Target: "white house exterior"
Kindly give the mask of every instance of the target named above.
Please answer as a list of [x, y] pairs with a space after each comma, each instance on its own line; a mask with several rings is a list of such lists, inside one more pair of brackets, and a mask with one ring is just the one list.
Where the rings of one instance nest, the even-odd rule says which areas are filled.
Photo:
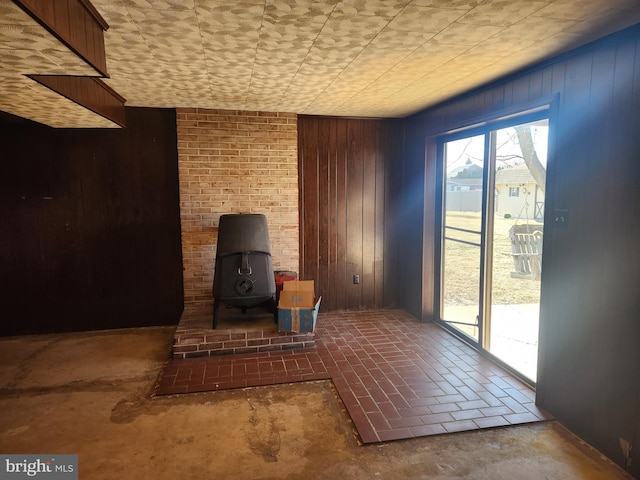
[[495, 208], [497, 215], [502, 216], [509, 215], [513, 218], [528, 219], [536, 219], [541, 220], [544, 212], [544, 193], [537, 185], [533, 177], [524, 163], [516, 166], [503, 168], [496, 173], [496, 178], [495, 183], [496, 189]]

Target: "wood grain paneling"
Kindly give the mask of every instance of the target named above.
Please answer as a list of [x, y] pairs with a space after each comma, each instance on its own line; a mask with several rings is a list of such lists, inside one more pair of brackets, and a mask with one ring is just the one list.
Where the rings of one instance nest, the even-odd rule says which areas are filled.
[[106, 22], [92, 4], [87, 0], [58, 0], [52, 1], [30, 0], [15, 0], [15, 3], [45, 28], [93, 67], [103, 76], [108, 77], [105, 52], [104, 33], [109, 27]]
[[0, 261], [2, 275], [0, 279], [0, 335], [7, 335], [177, 324], [183, 304], [175, 112], [170, 110], [128, 108], [127, 128], [119, 130], [98, 130], [52, 129], [4, 114], [0, 116], [3, 160], [0, 164]]
[[32, 79], [52, 90], [123, 127], [125, 126], [125, 99], [112, 89], [100, 79], [91, 77], [52, 75], [27, 75]]
[[[387, 226], [387, 219], [391, 225], [392, 210], [400, 176], [393, 171], [399, 166], [398, 160], [401, 144], [401, 127], [392, 121], [311, 117], [299, 117], [300, 226], [301, 278], [316, 280], [316, 295], [323, 295], [322, 306], [323, 311], [342, 310], [356, 310], [394, 305], [396, 301], [395, 265], [392, 233]], [[354, 285], [353, 276], [359, 275], [360, 283]]]
[[[554, 208], [569, 209], [569, 225], [565, 228], [545, 227], [544, 260], [541, 287], [541, 305], [537, 402], [577, 434], [621, 465], [626, 465], [619, 439], [630, 441], [634, 450], [640, 449], [640, 373], [640, 296], [637, 289], [640, 281], [640, 216], [637, 209], [640, 200], [640, 25], [411, 117], [406, 122], [407, 146], [404, 169], [407, 174], [403, 190], [412, 189], [414, 194], [404, 196], [405, 210], [412, 215], [406, 226], [435, 218], [436, 159], [432, 151], [433, 139], [444, 132], [480, 121], [524, 110], [538, 104], [552, 102], [546, 205], [547, 219]], [[437, 266], [433, 261], [434, 239], [425, 227], [425, 235], [405, 234], [399, 257], [409, 281], [419, 283], [423, 314], [427, 314], [433, 298]], [[424, 266], [432, 264], [431, 281], [409, 267], [416, 251], [424, 252]], [[402, 296], [402, 305], [413, 313], [417, 306], [414, 297]], [[424, 172], [425, 180], [418, 189], [413, 187], [414, 177]], [[636, 476], [640, 475], [640, 462], [634, 461], [628, 469]], [[421, 195], [422, 210], [412, 203], [413, 195]]]
[[425, 253], [429, 247], [433, 248], [434, 237], [435, 233], [424, 235], [424, 231], [426, 219], [433, 210], [434, 199], [425, 198], [425, 167], [429, 168], [434, 162], [425, 163], [425, 147], [426, 139], [421, 135], [406, 136], [405, 143], [405, 156], [407, 160], [402, 169], [402, 188], [400, 192], [396, 214], [397, 229], [395, 235], [398, 247], [398, 282], [400, 289], [398, 301], [403, 308], [417, 318], [422, 319], [426, 316], [422, 310], [423, 296], [427, 302], [430, 296], [426, 293], [423, 295], [424, 286], [422, 280], [424, 275], [433, 275], [433, 270], [423, 273], [422, 265], [427, 257]]

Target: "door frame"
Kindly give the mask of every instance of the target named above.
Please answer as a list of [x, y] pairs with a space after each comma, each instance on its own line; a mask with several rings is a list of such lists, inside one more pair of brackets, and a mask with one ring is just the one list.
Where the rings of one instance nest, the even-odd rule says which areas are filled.
[[[435, 234], [433, 296], [433, 318], [435, 322], [534, 388], [536, 383], [494, 355], [487, 349], [489, 332], [485, 327], [485, 318], [490, 315], [491, 303], [491, 284], [492, 242], [487, 233], [489, 228], [493, 229], [493, 209], [495, 198], [485, 192], [495, 190], [495, 158], [490, 158], [490, 152], [494, 152], [495, 132], [500, 129], [544, 119], [548, 119], [549, 127], [547, 154], [547, 176], [544, 215], [549, 219], [551, 203], [549, 167], [553, 165], [553, 156], [555, 141], [555, 130], [558, 102], [557, 96], [553, 96], [533, 105], [523, 106], [520, 110], [507, 112], [472, 123], [465, 127], [453, 129], [432, 137], [435, 144], [436, 162]], [[442, 305], [443, 255], [444, 241], [443, 227], [446, 172], [444, 170], [444, 145], [448, 142], [479, 135], [485, 135], [484, 152], [482, 214], [481, 231], [480, 284], [478, 316], [478, 342], [442, 319]], [[542, 300], [543, 296], [543, 283], [541, 279], [541, 296], [540, 317], [543, 316]], [[538, 343], [538, 359], [542, 347]], [[542, 250], [547, 252], [546, 245]]]

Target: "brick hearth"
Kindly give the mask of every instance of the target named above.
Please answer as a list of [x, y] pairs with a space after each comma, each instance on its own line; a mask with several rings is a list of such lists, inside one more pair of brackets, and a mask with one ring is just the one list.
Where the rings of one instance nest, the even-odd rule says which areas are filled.
[[173, 348], [173, 359], [179, 359], [234, 354], [240, 354], [266, 352], [275, 352], [296, 349], [315, 347], [315, 333], [281, 333], [277, 331], [277, 325], [272, 314], [259, 309], [251, 309], [242, 315], [241, 310], [233, 309], [226, 310], [222, 306], [217, 330], [212, 329], [212, 313], [210, 309], [194, 311], [185, 311], [175, 332]]

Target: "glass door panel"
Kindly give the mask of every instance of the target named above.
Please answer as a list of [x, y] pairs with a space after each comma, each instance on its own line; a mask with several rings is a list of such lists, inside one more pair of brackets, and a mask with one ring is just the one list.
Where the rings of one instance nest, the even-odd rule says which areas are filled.
[[441, 319], [448, 324], [477, 342], [479, 338], [480, 295], [481, 291], [480, 274], [482, 247], [482, 220], [485, 135], [481, 135], [444, 143], [444, 169], [445, 173], [444, 190], [443, 229], [441, 284]]
[[491, 246], [491, 272], [487, 302], [490, 306], [490, 313], [485, 320], [483, 347], [497, 357], [532, 380], [536, 380], [540, 294], [540, 275], [542, 267], [542, 242], [544, 231], [544, 204], [547, 155], [548, 119], [496, 130], [495, 139], [494, 194], [492, 209], [492, 232], [488, 232], [492, 241], [486, 243]]

